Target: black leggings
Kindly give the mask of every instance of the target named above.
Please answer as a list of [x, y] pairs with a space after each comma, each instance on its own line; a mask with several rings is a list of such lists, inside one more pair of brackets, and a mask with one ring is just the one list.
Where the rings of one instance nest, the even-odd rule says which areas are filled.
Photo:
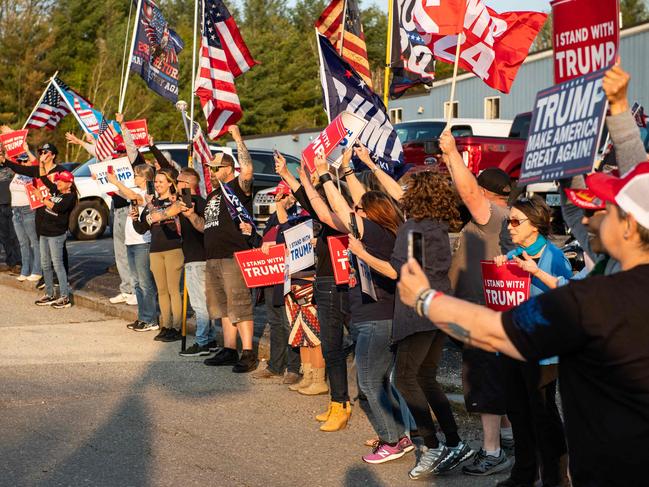
[[413, 334], [398, 342], [395, 375], [397, 388], [405, 400], [415, 420], [419, 434], [423, 437], [426, 446], [430, 448], [436, 448], [439, 444], [436, 434], [436, 428], [429, 409], [432, 409], [445, 436], [447, 445], [452, 447], [457, 445], [459, 441], [456, 422], [453, 416], [449, 401], [436, 378], [438, 366], [446, 336], [442, 331], [432, 330]]

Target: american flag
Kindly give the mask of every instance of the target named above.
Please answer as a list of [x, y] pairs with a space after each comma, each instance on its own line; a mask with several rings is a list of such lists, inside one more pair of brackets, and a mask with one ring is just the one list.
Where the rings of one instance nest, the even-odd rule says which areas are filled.
[[100, 125], [95, 147], [95, 154], [98, 161], [103, 161], [112, 158], [116, 145], [115, 141], [116, 133], [112, 125], [107, 123], [106, 118], [102, 116], [102, 120]]
[[[325, 9], [314, 25], [320, 33], [326, 36], [340, 54], [342, 45], [342, 56], [362, 78], [367, 85], [372, 89], [372, 84], [370, 68], [368, 61], [367, 50], [360, 17], [360, 11], [356, 0], [333, 0]], [[344, 29], [344, 37], [342, 35]]]
[[227, 130], [228, 126], [237, 122], [242, 117], [242, 111], [234, 82], [234, 77], [241, 75], [257, 63], [252, 57], [242, 37], [234, 20], [221, 0], [204, 0], [204, 6], [199, 70], [195, 87], [195, 93], [199, 98], [206, 118], [209, 138], [214, 139], [219, 137]]
[[90, 107], [83, 107], [80, 102], [78, 98], [75, 97], [73, 106], [76, 112], [81, 120], [91, 132], [96, 134], [99, 129], [99, 124], [95, 115], [93, 111]]
[[201, 129], [197, 124], [194, 125], [199, 127], [195, 131], [196, 134], [193, 139], [193, 161], [194, 167], [197, 171], [200, 179], [199, 184], [200, 191], [202, 196], [205, 197], [212, 192], [213, 188], [211, 182], [208, 163], [212, 160], [212, 155], [209, 147]]
[[[59, 93], [53, 82], [51, 82], [42, 101], [36, 108], [33, 113], [27, 121], [25, 127], [28, 128], [45, 128], [49, 130], [53, 130], [62, 118], [66, 116], [70, 111], [66, 103]], [[55, 78], [56, 83], [65, 91], [70, 88], [59, 79]]]
[[[253, 229], [253, 232], [256, 232], [256, 226], [252, 217], [240, 201], [228, 184], [219, 181], [222, 193], [225, 197], [226, 206], [233, 221], [236, 225], [237, 220], [242, 223], [246, 223], [251, 225]], [[234, 184], [237, 184], [236, 180]]]

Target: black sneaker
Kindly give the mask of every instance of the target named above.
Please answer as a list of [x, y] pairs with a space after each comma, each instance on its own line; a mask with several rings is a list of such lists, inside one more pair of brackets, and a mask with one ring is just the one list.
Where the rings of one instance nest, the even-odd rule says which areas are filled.
[[222, 348], [218, 346], [216, 340], [210, 341], [207, 345], [208, 348], [211, 353], [217, 352]]
[[57, 299], [48, 295], [45, 295], [35, 301], [35, 304], [41, 306], [49, 306], [53, 304]]
[[481, 449], [475, 456], [472, 464], [463, 467], [462, 472], [467, 475], [478, 476], [488, 476], [502, 471], [507, 469], [511, 466], [511, 462], [502, 449], [498, 457], [487, 455], [483, 449]]
[[513, 438], [509, 439], [510, 438], [503, 438], [501, 435], [500, 440], [500, 442], [501, 448], [505, 450], [505, 452], [508, 456], [512, 456], [514, 455], [515, 443]]
[[61, 297], [55, 301], [52, 305], [53, 308], [58, 309], [68, 308], [72, 306], [72, 304], [69, 298], [67, 297]]
[[161, 341], [166, 335], [169, 331], [169, 329], [165, 327], [161, 327], [159, 328], [159, 332], [154, 338], [154, 340], [159, 341]]
[[232, 367], [232, 372], [237, 373], [247, 373], [253, 371], [257, 368], [258, 364], [258, 360], [256, 356], [252, 350], [244, 350], [241, 355], [240, 360]]
[[170, 328], [165, 335], [160, 338], [159, 341], [166, 342], [172, 342], [177, 341], [182, 339], [182, 336], [181, 331], [173, 328]]
[[204, 360], [204, 364], [210, 366], [229, 366], [237, 364], [239, 360], [239, 356], [237, 351], [233, 349], [229, 348], [221, 348], [214, 356]]
[[43, 289], [45, 288], [45, 284], [44, 277], [42, 277], [37, 281], [36, 285], [36, 289]]
[[470, 459], [475, 453], [475, 451], [471, 449], [467, 443], [460, 441], [456, 447], [449, 447], [447, 446], [442, 458], [434, 470], [435, 475], [449, 472], [454, 469], [462, 463]]
[[134, 327], [141, 323], [143, 323], [139, 320], [135, 320], [135, 321], [126, 325], [127, 328], [132, 330]]
[[155, 323], [150, 323], [140, 322], [139, 324], [134, 326], [133, 331], [140, 332], [145, 332], [154, 331], [159, 329], [159, 325]]
[[180, 356], [186, 357], [205, 356], [210, 355], [210, 351], [208, 345], [201, 346], [196, 343], [184, 351], [179, 352]]

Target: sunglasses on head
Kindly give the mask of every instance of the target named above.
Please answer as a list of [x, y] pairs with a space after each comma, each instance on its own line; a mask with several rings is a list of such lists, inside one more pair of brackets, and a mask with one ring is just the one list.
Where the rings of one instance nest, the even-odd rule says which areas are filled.
[[528, 221], [528, 219], [523, 219], [509, 218], [511, 219], [507, 219], [508, 224], [515, 228], [516, 227], [520, 226], [523, 222]]

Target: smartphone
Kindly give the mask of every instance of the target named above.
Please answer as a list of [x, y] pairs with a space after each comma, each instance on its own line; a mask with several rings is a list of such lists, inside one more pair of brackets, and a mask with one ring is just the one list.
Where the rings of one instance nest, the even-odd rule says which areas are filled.
[[423, 269], [425, 265], [424, 256], [424, 240], [423, 235], [421, 232], [410, 230], [408, 234], [408, 258], [414, 258], [419, 264]]
[[154, 181], [147, 181], [146, 184], [146, 190], [147, 194], [152, 195], [152, 196], [155, 195], [155, 188]]
[[182, 200], [183, 204], [189, 208], [191, 208], [192, 204], [191, 192], [190, 188], [182, 188]]
[[355, 238], [359, 238], [359, 233], [357, 224], [356, 215], [353, 211], [350, 214], [350, 223], [351, 233]]
[[107, 172], [108, 174], [112, 174], [114, 173], [114, 169], [112, 165], [108, 165], [107, 168]]
[[273, 149], [273, 152], [274, 156], [279, 156], [281, 155], [279, 151], [277, 149]]

